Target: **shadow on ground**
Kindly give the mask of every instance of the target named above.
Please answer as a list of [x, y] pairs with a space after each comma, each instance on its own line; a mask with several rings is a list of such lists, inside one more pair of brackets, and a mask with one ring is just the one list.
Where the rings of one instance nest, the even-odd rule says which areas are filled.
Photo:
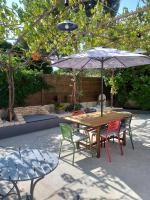
[[[127, 136], [127, 144], [124, 148], [124, 156], [121, 156], [117, 143], [110, 143], [110, 147], [112, 160], [112, 163], [108, 163], [104, 147], [101, 150], [101, 156], [100, 160], [95, 157], [92, 158], [88, 150], [87, 152], [83, 151], [76, 153], [75, 158], [75, 167], [71, 163], [72, 161], [71, 146], [64, 144], [62, 157], [58, 166], [55, 171], [50, 174], [37, 184], [34, 195], [36, 200], [77, 200], [81, 199], [90, 200], [141, 200], [149, 200], [150, 160], [150, 115], [138, 114], [133, 117], [132, 126], [135, 150], [133, 150], [129, 139]], [[52, 129], [38, 132], [7, 139], [0, 141], [0, 145], [7, 147], [29, 147], [43, 149], [49, 149], [50, 151], [58, 153], [59, 147], [60, 130], [57, 127]], [[20, 184], [23, 196], [28, 189], [28, 183], [26, 182]], [[10, 186], [4, 182], [0, 189], [5, 191]]]

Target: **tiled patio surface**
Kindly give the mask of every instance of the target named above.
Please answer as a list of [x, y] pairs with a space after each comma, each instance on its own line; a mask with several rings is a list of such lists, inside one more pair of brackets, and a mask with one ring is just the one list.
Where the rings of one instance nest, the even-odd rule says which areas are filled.
[[[132, 150], [131, 144], [129, 138], [127, 138], [127, 144], [124, 150], [124, 156], [121, 156], [117, 144], [110, 144], [112, 160], [111, 165], [107, 160], [104, 147], [101, 152], [101, 156], [100, 160], [95, 157], [92, 158], [89, 152], [85, 152], [76, 153], [75, 160], [75, 166], [71, 166], [72, 155], [66, 156], [61, 159], [57, 168], [36, 185], [34, 196], [36, 200], [76, 200], [80, 199], [91, 200], [142, 200], [150, 200], [150, 114], [139, 114], [133, 117], [132, 124], [133, 135], [135, 150]], [[0, 140], [0, 145], [12, 147], [33, 147], [42, 149], [44, 148], [54, 152], [58, 153], [60, 132], [59, 128], [54, 128], [52, 129], [46, 130], [11, 138]], [[23, 197], [29, 189], [29, 182], [23, 182], [19, 184]], [[64, 147], [63, 156], [71, 152], [70, 150], [71, 146], [65, 145]], [[1, 190], [5, 190], [4, 186], [7, 188], [8, 184], [1, 181], [0, 184]], [[14, 196], [8, 199], [16, 199]]]

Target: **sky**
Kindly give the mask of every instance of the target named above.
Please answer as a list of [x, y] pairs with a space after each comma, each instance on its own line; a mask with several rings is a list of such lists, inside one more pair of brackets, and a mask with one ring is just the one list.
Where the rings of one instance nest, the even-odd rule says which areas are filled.
[[132, 10], [133, 12], [136, 8], [139, 1], [141, 7], [142, 5], [143, 7], [143, 4], [141, 0], [120, 0], [120, 7], [118, 13], [121, 14], [123, 10], [123, 7], [127, 7], [130, 12]]
[[[142, 4], [142, 0], [120, 0], [120, 7], [118, 13], [119, 14], [121, 14], [123, 10], [123, 7], [127, 7], [129, 11], [137, 9], [136, 8], [139, 1], [141, 6], [144, 4]], [[9, 6], [10, 5], [11, 5], [12, 2], [14, 2], [18, 3], [20, 1], [18, 0], [7, 0]]]

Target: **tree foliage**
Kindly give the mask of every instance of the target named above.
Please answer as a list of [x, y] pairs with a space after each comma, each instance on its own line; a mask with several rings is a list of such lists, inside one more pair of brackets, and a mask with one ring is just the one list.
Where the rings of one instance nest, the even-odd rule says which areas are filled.
[[[20, 41], [24, 41], [27, 45], [29, 49], [24, 52], [26, 57], [31, 58], [33, 52], [40, 52], [44, 50], [46, 52], [46, 56], [57, 54], [58, 56], [67, 55], [96, 46], [104, 46], [133, 51], [139, 48], [150, 52], [150, 45], [147, 43], [150, 39], [149, 28], [150, 12], [139, 10], [134, 15], [128, 15], [129, 11], [125, 9], [122, 17], [116, 17], [110, 12], [118, 9], [119, 1], [102, 1], [105, 2], [91, 0], [90, 17], [87, 16], [87, 11], [84, 4], [76, 4], [77, 2], [73, 0], [69, 0], [69, 6], [65, 8], [63, 1], [51, 0], [20, 0], [21, 6], [14, 3], [12, 4], [12, 8], [8, 8], [5, 0], [0, 0], [0, 39], [3, 41], [14, 39], [15, 41], [14, 46], [18, 44]], [[73, 32], [62, 32], [57, 30], [57, 24], [67, 19], [69, 19], [78, 25], [78, 29]], [[145, 5], [148, 5], [148, 1], [145, 1]], [[111, 7], [111, 11], [106, 10]]]
[[[149, 26], [149, 22], [150, 16], [149, 12], [140, 12], [125, 18], [125, 17], [118, 20], [113, 17], [108, 13], [104, 15], [104, 4], [97, 0], [96, 5], [93, 0], [90, 5], [92, 6], [91, 13], [92, 13], [91, 17], [87, 17], [85, 12], [85, 8], [82, 4], [78, 4], [78, 12], [74, 11], [75, 4], [73, 0], [69, 0], [69, 7], [66, 8], [63, 3], [60, 3], [54, 0], [53, 1], [43, 0], [45, 1], [27, 0], [22, 0], [22, 7], [19, 7], [19, 5], [12, 3], [13, 10], [9, 10], [9, 13], [7, 7], [3, 0], [2, 1], [2, 6], [0, 18], [3, 23], [0, 27], [2, 31], [3, 29], [1, 36], [5, 39], [11, 37], [17, 39], [16, 43], [17, 42], [23, 39], [27, 44], [30, 50], [25, 53], [31, 57], [32, 52], [43, 50], [43, 49], [50, 54], [56, 53], [56, 52], [60, 55], [65, 55], [69, 54], [74, 53], [82, 49], [90, 48], [93, 46], [106, 46], [129, 50], [134, 50], [138, 48], [141, 48], [149, 51], [150, 47], [148, 46], [146, 41], [150, 40], [150, 35], [148, 34]], [[78, 25], [78, 29], [73, 32], [63, 32], [57, 30], [57, 24], [67, 19], [69, 19]], [[110, 8], [111, 6], [116, 4], [119, 5], [119, 1], [105, 1], [105, 4]], [[11, 34], [7, 34], [8, 30], [12, 32]], [[126, 9], [124, 14], [129, 13]], [[12, 18], [11, 23], [9, 18]]]
[[115, 83], [115, 88], [118, 88], [117, 94], [118, 100], [117, 100], [119, 105], [123, 106], [130, 100], [136, 103], [136, 107], [144, 110], [149, 109], [150, 109], [150, 100], [149, 102], [150, 96], [150, 70], [149, 68], [150, 66], [140, 66], [142, 67], [137, 67], [125, 69], [116, 73], [116, 75], [114, 79], [115, 80], [114, 85]]
[[[23, 67], [21, 67], [16, 70], [15, 71], [14, 75], [15, 89], [15, 104], [16, 106], [20, 106], [25, 105], [25, 100], [29, 95], [41, 90], [42, 88], [48, 89], [48, 85], [46, 83], [42, 78], [42, 73], [36, 70], [30, 70]], [[4, 71], [0, 71], [0, 107], [8, 108], [8, 99], [9, 101], [8, 94], [8, 83], [6, 78], [6, 74]]]

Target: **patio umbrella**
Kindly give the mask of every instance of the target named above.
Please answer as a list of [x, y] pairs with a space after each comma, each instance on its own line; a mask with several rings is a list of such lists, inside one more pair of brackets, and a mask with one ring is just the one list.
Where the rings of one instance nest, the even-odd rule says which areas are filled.
[[[136, 66], [145, 65], [150, 64], [150, 57], [144, 55], [133, 53], [126, 51], [108, 48], [100, 47], [96, 47], [82, 53], [70, 55], [70, 56], [63, 57], [57, 61], [52, 64], [55, 67], [63, 68], [82, 69], [93, 69], [100, 68], [101, 70], [101, 101], [102, 103], [103, 85], [103, 69], [106, 68], [124, 68]], [[103, 114], [103, 105], [101, 102], [101, 117]]]

